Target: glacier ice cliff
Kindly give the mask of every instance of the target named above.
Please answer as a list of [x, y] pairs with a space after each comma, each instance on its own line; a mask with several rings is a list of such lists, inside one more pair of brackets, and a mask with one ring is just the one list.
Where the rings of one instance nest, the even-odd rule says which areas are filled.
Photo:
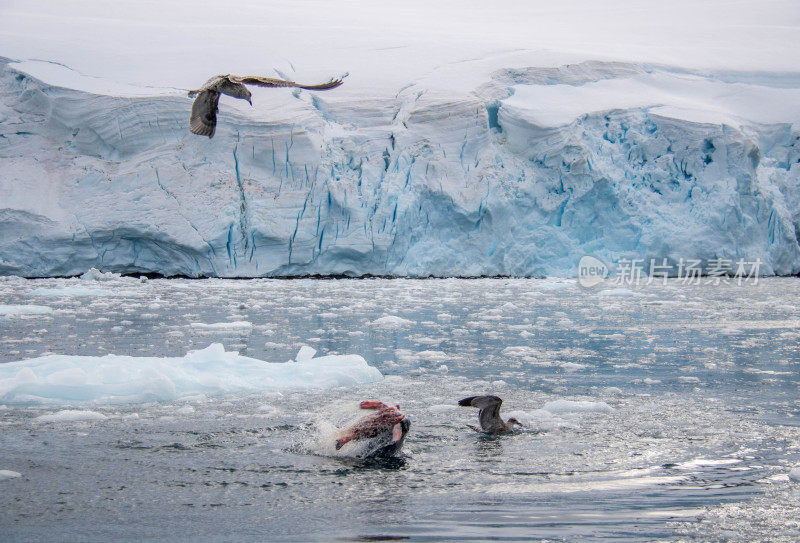
[[188, 132], [189, 99], [181, 91], [145, 96], [112, 96], [45, 83], [5, 58], [0, 64], [0, 273], [27, 276], [78, 275], [93, 267], [112, 272], [234, 277], [324, 274], [421, 276], [534, 275], [573, 276], [580, 256], [589, 253], [613, 262], [623, 258], [762, 259], [762, 273], [797, 274], [800, 268], [800, 136], [793, 111], [782, 116], [759, 106], [798, 97], [800, 77], [791, 74], [697, 73], [635, 63], [587, 62], [557, 67], [495, 70], [481, 85], [455, 94], [411, 84], [386, 98], [295, 91], [276, 108], [268, 91], [254, 94], [254, 109], [223, 97], [216, 136], [211, 141]]

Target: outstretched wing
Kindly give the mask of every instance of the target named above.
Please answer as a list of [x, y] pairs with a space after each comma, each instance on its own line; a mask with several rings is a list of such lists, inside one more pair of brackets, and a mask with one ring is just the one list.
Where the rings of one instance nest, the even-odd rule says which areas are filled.
[[193, 103], [190, 121], [190, 129], [192, 133], [199, 135], [204, 135], [212, 138], [215, 132], [216, 124], [216, 117], [220, 95], [217, 91], [203, 90], [198, 94]]
[[479, 420], [483, 431], [488, 432], [496, 431], [505, 427], [504, 423], [500, 417], [500, 408], [502, 404], [502, 399], [496, 396], [475, 396], [461, 399], [458, 405], [465, 406], [471, 406], [479, 409]]
[[335, 78], [325, 83], [314, 85], [305, 85], [291, 81], [273, 78], [254, 76], [229, 76], [232, 81], [263, 87], [294, 87], [311, 90], [328, 90], [339, 86], [343, 83], [343, 78]]

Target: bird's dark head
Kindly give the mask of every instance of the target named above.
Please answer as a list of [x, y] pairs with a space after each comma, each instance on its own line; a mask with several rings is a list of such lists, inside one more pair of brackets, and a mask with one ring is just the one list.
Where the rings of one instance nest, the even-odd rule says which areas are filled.
[[236, 98], [246, 100], [252, 107], [252, 95], [249, 89], [243, 84], [237, 83], [238, 84], [230, 85], [224, 89], [223, 93], [227, 94]]
[[510, 426], [514, 426], [514, 425], [522, 427], [525, 426], [515, 418], [513, 417], [512, 417], [508, 419], [507, 424]]

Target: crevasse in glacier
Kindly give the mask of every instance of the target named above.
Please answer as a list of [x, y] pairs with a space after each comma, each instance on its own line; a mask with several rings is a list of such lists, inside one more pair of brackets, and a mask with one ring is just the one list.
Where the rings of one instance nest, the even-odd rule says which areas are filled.
[[588, 253], [612, 262], [623, 258], [762, 259], [761, 273], [792, 274], [800, 273], [800, 137], [793, 110], [764, 108], [763, 104], [800, 98], [800, 81], [791, 75], [713, 74], [628, 63], [588, 62], [549, 68], [498, 69], [481, 85], [455, 94], [411, 84], [389, 98], [294, 91], [290, 106], [270, 106], [269, 90], [255, 91], [254, 108], [223, 97], [216, 136], [211, 140], [188, 133], [189, 99], [179, 90], [135, 96], [92, 93], [47, 83], [29, 74], [24, 65], [5, 60], [0, 65], [0, 273], [30, 276], [77, 275], [93, 267], [104, 271], [171, 275], [239, 277], [323, 274], [420, 276], [537, 275], [573, 276], [580, 257]]

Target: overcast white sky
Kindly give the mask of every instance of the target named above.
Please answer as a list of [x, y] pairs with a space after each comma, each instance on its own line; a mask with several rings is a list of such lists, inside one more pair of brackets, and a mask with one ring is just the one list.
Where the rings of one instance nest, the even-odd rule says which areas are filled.
[[315, 80], [350, 71], [349, 92], [368, 89], [394, 91], [411, 82], [425, 80], [429, 86], [446, 88], [469, 85], [497, 67], [557, 64], [588, 59], [613, 59], [655, 62], [695, 68], [778, 71], [800, 71], [800, 2], [793, 0], [730, 1], [675, 0], [443, 1], [408, 0], [401, 2], [295, 0], [291, 2], [252, 0], [233, 2], [198, 0], [46, 0], [0, 1], [0, 55], [16, 59], [40, 59], [61, 62], [83, 74], [120, 83], [185, 88], [198, 85], [212, 73], [274, 73], [275, 68], [290, 77]]

